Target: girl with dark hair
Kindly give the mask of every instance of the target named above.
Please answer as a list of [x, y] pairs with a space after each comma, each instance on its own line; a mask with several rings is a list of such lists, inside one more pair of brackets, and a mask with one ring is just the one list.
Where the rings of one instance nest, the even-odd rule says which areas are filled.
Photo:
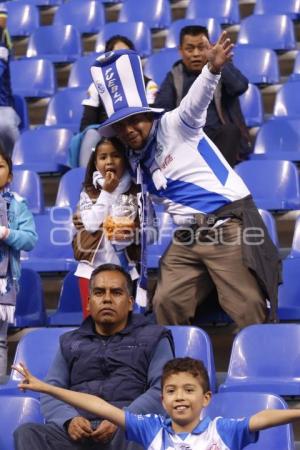
[[18, 280], [20, 276], [20, 250], [31, 251], [35, 244], [37, 239], [33, 217], [24, 200], [18, 194], [10, 192], [8, 187], [13, 177], [12, 170], [12, 161], [9, 155], [4, 150], [0, 141], [0, 382], [3, 381], [7, 370], [7, 331], [9, 323], [13, 323], [16, 303], [16, 299], [18, 287]]
[[[122, 143], [116, 138], [102, 138], [92, 152], [87, 166], [85, 178], [78, 208], [73, 219], [77, 232], [73, 240], [73, 247], [75, 259], [79, 261], [75, 275], [79, 277], [79, 284], [81, 296], [83, 315], [87, 317], [88, 290], [90, 277], [94, 269], [101, 264], [112, 263], [121, 265], [124, 269], [129, 270], [133, 279], [138, 278], [138, 273], [136, 269], [136, 264], [139, 260], [140, 254], [140, 248], [138, 242], [137, 196], [138, 188], [132, 181], [126, 166], [126, 161]], [[115, 208], [122, 210], [117, 222], [112, 213]]]

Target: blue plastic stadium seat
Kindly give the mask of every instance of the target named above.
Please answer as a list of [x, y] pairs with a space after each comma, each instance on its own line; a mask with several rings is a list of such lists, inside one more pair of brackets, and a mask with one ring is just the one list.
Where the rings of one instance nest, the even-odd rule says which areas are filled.
[[138, 4], [136, 0], [126, 0], [121, 6], [119, 17], [119, 22], [132, 22], [141, 21], [148, 25], [152, 29], [160, 29], [169, 28], [171, 21], [171, 11], [170, 4], [168, 0], [147, 0], [147, 7], [142, 7]]
[[145, 57], [150, 55], [152, 51], [152, 46], [151, 33], [148, 24], [141, 21], [131, 21], [122, 23], [116, 22], [108, 23], [103, 26], [97, 37], [95, 49], [96, 52], [104, 52], [105, 48], [105, 44], [112, 36], [117, 35], [125, 36], [130, 39], [133, 43], [137, 51], [141, 57]]
[[44, 59], [23, 59], [21, 60], [15, 60], [10, 62], [10, 70], [12, 90], [14, 94], [20, 95], [24, 97], [33, 97], [37, 98], [42, 97], [51, 97], [56, 92], [56, 77], [54, 67], [51, 61]]
[[19, 130], [22, 132], [27, 129], [28, 129], [29, 125], [29, 118], [28, 109], [26, 101], [23, 97], [19, 95], [13, 94], [14, 103], [14, 107], [21, 121], [19, 125]]
[[152, 54], [147, 60], [144, 67], [144, 71], [145, 75], [152, 79], [159, 85], [163, 82], [168, 72], [172, 69], [172, 65], [178, 60], [182, 58], [176, 48], [166, 48]]
[[81, 88], [85, 88], [87, 89], [92, 82], [92, 76], [91, 78], [90, 68], [96, 59], [99, 54], [95, 53], [90, 53], [92, 54], [82, 56], [77, 59], [72, 65], [68, 81], [68, 87], [73, 88], [77, 87]]
[[157, 236], [151, 236], [152, 240], [154, 237], [154, 243], [147, 246], [147, 269], [157, 269], [159, 266], [159, 262], [161, 257], [171, 242], [173, 234], [175, 227], [172, 220], [171, 216], [166, 212], [160, 212], [156, 211], [156, 229], [155, 229]]
[[277, 93], [274, 106], [274, 116], [287, 116], [290, 118], [296, 117], [300, 117], [300, 80], [293, 81], [289, 81], [285, 83]]
[[38, 214], [44, 212], [44, 195], [40, 177], [37, 173], [31, 170], [23, 170], [14, 170], [13, 180], [11, 184], [11, 191], [18, 193], [22, 197], [26, 199], [28, 206], [32, 213]]
[[37, 399], [27, 396], [13, 396], [7, 395], [1, 397], [2, 406], [0, 413], [0, 427], [1, 431], [0, 436], [0, 446], [1, 450], [11, 450], [14, 448], [13, 435], [14, 430], [21, 425], [28, 422], [43, 423], [43, 417], [40, 410], [40, 403]]
[[40, 23], [40, 19], [39, 12], [38, 8], [33, 4], [14, 1], [6, 2], [7, 11], [8, 15], [7, 20], [7, 26], [9, 33], [11, 37], [25, 37], [30, 35], [35, 29], [39, 27]]
[[298, 0], [271, 0], [273, 1], [265, 0], [256, 0], [254, 14], [284, 14], [288, 15], [292, 19], [298, 19], [300, 15], [300, 11], [299, 4]]
[[[212, 419], [220, 416], [222, 417], [239, 419], [237, 418], [249, 417], [265, 409], [288, 409], [288, 406], [282, 398], [274, 394], [257, 392], [224, 392], [213, 395], [211, 403], [204, 411], [204, 417], [208, 416]], [[285, 425], [260, 431], [258, 442], [246, 447], [253, 450], [264, 450], [268, 449], [277, 450], [294, 450], [294, 439], [293, 430], [291, 425]]]
[[245, 44], [277, 50], [290, 50], [296, 48], [296, 42], [293, 22], [287, 15], [253, 15], [241, 20], [240, 29], [237, 40], [237, 44]]
[[22, 169], [29, 169], [39, 173], [48, 172], [61, 172], [66, 170], [69, 144], [73, 134], [69, 129], [56, 129], [43, 127], [25, 131], [16, 142], [13, 151], [13, 165]]
[[228, 372], [225, 382], [220, 386], [219, 391], [244, 391], [269, 392], [284, 395], [298, 396], [300, 392], [299, 378], [300, 364], [299, 352], [300, 324], [274, 324], [254, 325], [244, 328], [236, 337], [233, 343]]
[[[300, 320], [300, 304], [299, 300], [300, 296], [300, 253], [297, 247], [293, 255], [293, 249], [291, 254], [296, 257], [290, 257], [283, 260], [283, 284], [279, 286], [278, 316], [280, 320], [291, 320], [293, 321]], [[299, 227], [299, 221], [298, 223], [298, 229]]]
[[86, 89], [82, 88], [66, 88], [56, 93], [51, 99], [48, 105], [45, 122], [45, 126], [51, 126], [63, 128], [67, 128], [75, 132], [79, 131], [79, 129], [83, 108], [81, 103], [87, 96]]
[[290, 75], [288, 79], [289, 81], [300, 80], [300, 52], [298, 51], [296, 55], [296, 56], [293, 69], [293, 73]]
[[300, 220], [298, 217], [295, 223], [294, 233], [293, 237], [291, 253], [290, 252], [290, 257], [300, 258]]
[[168, 326], [172, 333], [174, 339], [175, 349], [175, 357], [189, 357], [202, 360], [206, 367], [209, 375], [209, 378], [212, 391], [215, 392], [216, 386], [216, 376], [213, 351], [211, 341], [206, 332], [200, 328], [189, 326]]
[[279, 67], [276, 53], [272, 49], [252, 47], [245, 45], [239, 45], [234, 48], [234, 53], [233, 62], [236, 66], [248, 79], [252, 83], [274, 84], [279, 82]]
[[74, 211], [79, 201], [80, 193], [82, 189], [82, 184], [84, 179], [85, 173], [85, 168], [80, 167], [72, 169], [65, 173], [61, 179], [59, 184], [58, 191], [55, 204], [58, 207], [69, 207]]
[[83, 315], [82, 311], [81, 300], [78, 278], [74, 274], [74, 272], [69, 272], [64, 279], [59, 298], [58, 307], [55, 313], [49, 316], [48, 321], [49, 326], [79, 326], [83, 319]]
[[39, 237], [35, 247], [31, 252], [21, 252], [21, 262], [23, 267], [30, 268], [39, 272], [64, 272], [74, 269], [77, 265], [74, 259], [73, 251], [71, 243], [73, 235], [72, 212], [69, 208], [62, 208], [52, 207], [49, 212], [35, 216], [36, 229]]
[[17, 1], [23, 2], [30, 3], [40, 7], [47, 6], [56, 6], [62, 3], [63, 0], [19, 0]]
[[262, 209], [281, 211], [300, 209], [300, 193], [298, 173], [297, 168], [294, 163], [289, 161], [269, 160], [252, 160], [243, 162], [236, 167], [236, 171], [245, 182], [253, 196], [255, 202], [258, 207]]
[[180, 43], [180, 33], [181, 29], [187, 26], [198, 25], [206, 27], [208, 31], [210, 42], [216, 42], [222, 31], [219, 22], [214, 18], [205, 18], [207, 17], [201, 18], [202, 17], [195, 19], [180, 19], [175, 21], [171, 23], [166, 39], [165, 47], [169, 48], [178, 47]]
[[274, 218], [270, 212], [259, 208], [259, 212], [262, 218], [272, 240], [276, 247], [279, 247], [278, 233], [277, 232], [276, 222]]
[[62, 25], [51, 25], [49, 26], [44, 26], [36, 29], [31, 35], [29, 39], [26, 56], [30, 58], [35, 57], [33, 58], [39, 57], [48, 59], [54, 63], [63, 63], [72, 62], [78, 58], [82, 53], [82, 49], [79, 31], [70, 25], [60, 26]]
[[192, 19], [190, 18], [209, 17], [213, 17], [217, 19], [220, 23], [225, 24], [236, 24], [240, 22], [239, 6], [237, 0], [190, 0], [187, 10], [186, 14], [186, 18]]
[[257, 135], [255, 143], [254, 152], [250, 158], [287, 160], [294, 161], [300, 161], [300, 119], [288, 119], [288, 117], [278, 117], [278, 118], [267, 121], [261, 127]]
[[263, 122], [263, 118], [264, 114], [263, 109], [262, 95], [259, 89], [256, 85], [249, 83], [247, 91], [239, 97], [241, 109], [245, 119], [246, 125], [250, 127], [260, 126]]
[[22, 268], [20, 280], [19, 281], [20, 289], [17, 296], [16, 304], [15, 321], [12, 327], [26, 327], [45, 326], [47, 322], [47, 318], [44, 304], [42, 284], [39, 274], [30, 269]]
[[105, 18], [104, 7], [101, 2], [93, 0], [71, 0], [59, 6], [54, 17], [54, 25], [71, 25], [81, 33], [97, 33], [101, 29], [105, 22]]
[[[41, 328], [29, 332], [21, 338], [18, 344], [14, 358], [13, 364], [17, 365], [21, 362], [25, 364], [32, 373], [39, 378], [44, 379], [53, 360], [57, 351], [60, 335], [72, 329], [70, 328], [58, 327], [60, 328]], [[2, 396], [9, 394], [17, 396], [24, 396], [24, 394], [16, 387], [22, 378], [22, 376], [17, 372], [12, 370], [8, 382], [0, 386], [1, 403], [2, 401]], [[39, 397], [39, 393], [27, 391], [25, 395], [33, 397]]]

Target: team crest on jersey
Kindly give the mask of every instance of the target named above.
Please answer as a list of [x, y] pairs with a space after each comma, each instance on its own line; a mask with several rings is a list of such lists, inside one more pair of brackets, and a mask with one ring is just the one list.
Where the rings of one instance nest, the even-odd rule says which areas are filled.
[[154, 156], [158, 157], [162, 154], [164, 149], [162, 145], [158, 142], [157, 141], [156, 148], [156, 155]]
[[104, 87], [103, 83], [97, 83], [97, 87], [100, 94], [103, 94], [105, 91], [105, 85]]

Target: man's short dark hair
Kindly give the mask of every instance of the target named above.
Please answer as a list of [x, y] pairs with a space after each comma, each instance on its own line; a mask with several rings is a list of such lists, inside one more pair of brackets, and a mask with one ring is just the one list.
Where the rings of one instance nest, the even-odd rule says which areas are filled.
[[127, 272], [120, 266], [116, 264], [102, 264], [93, 270], [90, 280], [89, 285], [90, 294], [91, 292], [93, 287], [93, 283], [95, 276], [102, 272], [109, 271], [113, 272], [117, 272], [121, 274], [125, 277], [127, 286], [128, 293], [131, 297], [133, 294], [133, 285], [131, 277], [128, 272]]
[[182, 358], [175, 358], [169, 361], [164, 365], [161, 380], [161, 388], [163, 389], [166, 381], [171, 375], [186, 372], [192, 375], [196, 378], [198, 378], [204, 393], [210, 391], [210, 385], [208, 373], [206, 368], [203, 362], [189, 357]]
[[197, 25], [190, 25], [182, 28], [180, 32], [180, 46], [182, 46], [184, 38], [187, 35], [193, 36], [204, 35], [209, 41], [209, 37], [207, 28], [203, 26]]

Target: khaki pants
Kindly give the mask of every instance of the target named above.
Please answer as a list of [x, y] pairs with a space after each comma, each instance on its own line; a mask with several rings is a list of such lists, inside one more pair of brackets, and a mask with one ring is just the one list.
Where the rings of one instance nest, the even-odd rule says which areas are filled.
[[262, 323], [266, 320], [267, 313], [266, 300], [253, 275], [243, 263], [241, 248], [241, 224], [238, 220], [233, 219], [218, 228], [210, 230], [206, 241], [193, 243], [188, 245], [173, 242], [169, 247], [160, 262], [160, 272], [157, 286], [153, 300], [153, 305], [158, 323], [164, 325], [190, 325], [195, 315], [197, 307], [206, 297], [215, 284], [220, 304], [224, 310], [236, 323], [241, 328], [251, 324]]

